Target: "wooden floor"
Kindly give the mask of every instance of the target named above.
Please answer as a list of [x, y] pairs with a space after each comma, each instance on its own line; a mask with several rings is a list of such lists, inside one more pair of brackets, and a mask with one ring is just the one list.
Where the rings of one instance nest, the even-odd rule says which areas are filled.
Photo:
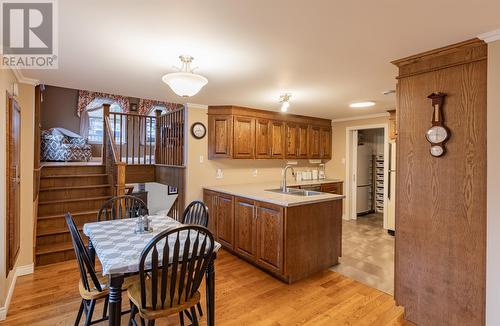
[[[286, 285], [229, 253], [221, 251], [216, 263], [216, 325], [223, 325], [343, 325], [411, 325], [402, 319], [403, 309], [395, 306], [393, 298], [389, 295], [329, 270], [325, 271], [292, 285]], [[0, 323], [0, 325], [72, 325], [80, 302], [77, 286], [79, 277], [75, 260], [41, 267], [36, 269], [34, 274], [18, 278], [6, 321]], [[159, 320], [156, 325], [179, 325], [177, 317], [166, 320]], [[102, 302], [96, 307], [95, 317], [102, 313]], [[122, 324], [127, 326], [128, 316], [124, 316]], [[206, 318], [202, 317], [201, 324], [206, 326]], [[128, 299], [124, 305], [128, 306]]]

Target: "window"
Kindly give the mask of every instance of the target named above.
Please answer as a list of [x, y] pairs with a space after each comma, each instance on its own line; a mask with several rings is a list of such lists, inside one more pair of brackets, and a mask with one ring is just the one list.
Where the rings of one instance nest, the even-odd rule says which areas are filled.
[[[153, 119], [151, 123], [148, 122], [146, 126], [146, 139], [147, 143], [151, 143], [153, 144], [155, 143], [156, 133], [156, 119]], [[166, 106], [158, 105], [152, 108], [149, 113], [148, 116], [156, 116], [156, 110], [160, 110], [162, 111], [161, 115], [167, 112]]]
[[[88, 109], [88, 137], [89, 143], [101, 144], [103, 139], [103, 110], [99, 104], [99, 108], [93, 109]], [[123, 139], [125, 139], [125, 131], [126, 129], [124, 125], [122, 132], [119, 118], [116, 123], [116, 128], [114, 131], [114, 135], [115, 139], [119, 138], [121, 131]], [[110, 105], [110, 112], [122, 112], [121, 107], [115, 102]], [[97, 100], [97, 99], [90, 103], [88, 107], [95, 107], [97, 104], [94, 102], [98, 101], [102, 104], [102, 100]], [[111, 114], [110, 119], [111, 126], [115, 127], [114, 122], [114, 116]], [[123, 123], [125, 123], [125, 119]]]

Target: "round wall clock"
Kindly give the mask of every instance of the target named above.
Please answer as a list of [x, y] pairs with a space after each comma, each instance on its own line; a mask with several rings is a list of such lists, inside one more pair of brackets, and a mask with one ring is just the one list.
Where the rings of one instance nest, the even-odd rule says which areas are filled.
[[205, 137], [206, 133], [206, 128], [204, 124], [200, 122], [196, 122], [192, 124], [191, 129], [191, 133], [193, 137], [197, 139], [201, 139]]

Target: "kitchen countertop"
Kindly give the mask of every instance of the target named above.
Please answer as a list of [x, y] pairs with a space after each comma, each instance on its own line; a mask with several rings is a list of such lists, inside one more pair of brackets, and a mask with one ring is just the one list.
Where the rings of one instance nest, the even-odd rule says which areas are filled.
[[[318, 195], [308, 196], [300, 196], [287, 194], [283, 194], [266, 191], [266, 189], [276, 189], [280, 187], [280, 181], [274, 181], [274, 182], [250, 184], [222, 185], [212, 186], [205, 186], [204, 189], [227, 194], [273, 204], [286, 207], [296, 206], [327, 201], [343, 199], [346, 196], [326, 193]], [[321, 180], [309, 180], [300, 182], [290, 181], [287, 186], [307, 185], [325, 183], [341, 182], [340, 180], [334, 179], [325, 179]]]

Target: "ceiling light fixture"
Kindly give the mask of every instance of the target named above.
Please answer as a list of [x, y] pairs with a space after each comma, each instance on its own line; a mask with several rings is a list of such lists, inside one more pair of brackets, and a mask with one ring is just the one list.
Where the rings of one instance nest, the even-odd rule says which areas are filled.
[[288, 108], [289, 108], [290, 104], [289, 102], [292, 95], [291, 93], [286, 93], [280, 96], [281, 109], [282, 112], [287, 112]]
[[183, 55], [179, 56], [180, 61], [181, 59], [182, 64], [181, 68], [178, 68], [179, 72], [171, 73], [167, 74], [162, 77], [162, 81], [168, 85], [177, 95], [184, 97], [190, 97], [195, 95], [208, 83], [208, 79], [198, 74], [193, 73], [195, 68], [191, 68], [190, 65], [194, 58], [188, 55]]
[[360, 102], [356, 102], [349, 104], [349, 107], [354, 108], [364, 108], [374, 106], [376, 103], [373, 101], [362, 101]]

